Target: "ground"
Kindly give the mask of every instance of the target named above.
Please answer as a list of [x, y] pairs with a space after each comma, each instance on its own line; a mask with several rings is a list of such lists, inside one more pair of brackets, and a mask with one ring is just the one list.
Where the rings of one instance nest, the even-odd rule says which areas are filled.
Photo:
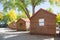
[[60, 37], [53, 37], [40, 35], [33, 35], [29, 34], [29, 31], [24, 31], [16, 32], [16, 30], [12, 30], [7, 28], [0, 28], [0, 40], [60, 40]]

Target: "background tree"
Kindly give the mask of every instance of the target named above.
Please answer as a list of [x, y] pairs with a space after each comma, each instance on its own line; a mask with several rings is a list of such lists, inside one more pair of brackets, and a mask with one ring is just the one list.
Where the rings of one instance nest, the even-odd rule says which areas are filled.
[[9, 16], [11, 17], [9, 17], [11, 21], [15, 21], [17, 19], [17, 15], [15, 11], [16, 10], [11, 9], [9, 13]]
[[60, 0], [56, 0], [56, 4], [59, 8], [60, 6]]
[[26, 12], [22, 12], [21, 14], [21, 18], [27, 18], [26, 14], [24, 13]]
[[60, 0], [49, 0], [49, 1], [52, 6], [55, 5], [59, 7], [60, 5]]
[[59, 25], [60, 28], [60, 14], [59, 12], [57, 16], [56, 19], [57, 17], [57, 22]]
[[24, 9], [27, 11], [24, 13], [28, 14], [27, 17], [30, 18], [29, 11], [28, 13], [28, 8], [26, 6], [27, 4], [31, 4], [32, 6], [32, 16], [35, 12], [35, 7], [41, 3], [45, 1], [43, 0], [20, 0], [24, 6]]
[[32, 10], [32, 14], [36, 13], [35, 12], [35, 7], [39, 5], [43, 2], [45, 2], [45, 0], [31, 0]]
[[3, 8], [4, 6], [3, 11], [12, 10], [10, 9], [15, 9], [16, 7], [15, 8], [16, 4], [15, 6], [15, 0], [0, 0], [0, 2], [3, 6]]
[[2, 21], [6, 22], [6, 23], [10, 21], [9, 14], [7, 13], [3, 16], [3, 20]]
[[32, 5], [32, 10], [33, 14], [32, 12], [33, 15], [35, 11], [35, 7], [41, 3], [45, 1], [43, 0], [0, 0], [0, 1], [3, 5], [4, 6], [4, 10], [11, 9], [12, 8], [16, 9], [14, 8], [18, 8], [19, 11], [24, 11], [28, 18], [30, 18], [29, 10], [28, 9], [28, 5]]
[[21, 14], [17, 14], [17, 20], [21, 18]]
[[0, 13], [0, 21], [3, 20], [3, 16], [1, 12]]
[[53, 12], [53, 10], [50, 6], [47, 10], [51, 12]]

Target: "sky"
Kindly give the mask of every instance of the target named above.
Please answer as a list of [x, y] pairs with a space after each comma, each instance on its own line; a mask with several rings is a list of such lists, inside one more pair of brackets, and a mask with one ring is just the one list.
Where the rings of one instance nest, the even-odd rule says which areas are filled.
[[[41, 8], [46, 9], [50, 7], [50, 3], [48, 1], [46, 2], [45, 2], [41, 4], [38, 6], [36, 6], [35, 11], [36, 12]], [[58, 8], [55, 4], [53, 8], [52, 6], [53, 12], [54, 14], [58, 14], [56, 13], [60, 12], [60, 8]], [[28, 8], [30, 11], [31, 14], [32, 12], [32, 8], [30, 4], [28, 7]], [[3, 7], [1, 3], [0, 4], [0, 11], [3, 11]], [[17, 11], [16, 10], [16, 12], [17, 12]]]
[[[43, 2], [45, 3], [40, 4], [42, 5], [36, 6], [35, 11], [36, 13], [40, 8], [47, 9], [51, 6], [49, 2]], [[55, 5], [51, 8], [53, 9], [53, 13], [56, 14], [60, 13], [60, 8], [59, 8]], [[29, 8], [32, 12], [32, 7], [30, 6], [29, 7]]]
[[0, 11], [4, 10], [3, 9], [3, 7], [1, 3], [0, 4]]

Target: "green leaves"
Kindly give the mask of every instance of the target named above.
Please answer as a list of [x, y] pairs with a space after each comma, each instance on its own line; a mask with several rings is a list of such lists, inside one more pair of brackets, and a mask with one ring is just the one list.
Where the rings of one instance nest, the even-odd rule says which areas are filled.
[[56, 19], [57, 17], [57, 22], [60, 23], [60, 13], [59, 12], [57, 16]]
[[59, 12], [56, 18], [57, 23], [60, 25], [60, 14]]
[[41, 3], [45, 1], [43, 0], [31, 0], [32, 10], [33, 10], [32, 13], [33, 15], [35, 12], [35, 7]]
[[60, 7], [60, 0], [49, 0], [49, 1], [51, 5], [51, 6], [55, 5], [59, 7]]
[[3, 20], [1, 21], [8, 22], [10, 21], [9, 14], [5, 14], [3, 17]]
[[51, 12], [53, 12], [52, 8], [50, 6], [47, 10]]
[[3, 4], [4, 10], [5, 11], [18, 8], [18, 11], [24, 11], [28, 18], [30, 17], [28, 7], [28, 5], [32, 5], [33, 11], [34, 11], [36, 6], [45, 1], [46, 0], [0, 0], [1, 3]]
[[60, 6], [60, 0], [56, 0], [56, 4], [59, 8]]
[[49, 0], [50, 4], [53, 5], [54, 5], [54, 0]]
[[44, 0], [35, 0], [35, 5], [39, 5], [41, 3], [46, 1]]
[[21, 17], [22, 18], [27, 18], [26, 14], [24, 13], [26, 12], [22, 12]]
[[32, 3], [30, 3], [35, 5], [35, 6], [40, 4], [41, 3], [46, 1], [44, 0], [31, 0]]

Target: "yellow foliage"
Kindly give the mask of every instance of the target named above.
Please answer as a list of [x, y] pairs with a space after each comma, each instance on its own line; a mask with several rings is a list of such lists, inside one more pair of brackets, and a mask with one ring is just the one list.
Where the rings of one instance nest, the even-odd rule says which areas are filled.
[[0, 12], [0, 19], [3, 19], [3, 16]]
[[9, 13], [10, 19], [14, 21], [16, 20], [17, 16], [16, 12], [14, 11], [16, 10], [11, 9]]
[[60, 12], [57, 16], [57, 22], [60, 22]]
[[58, 2], [58, 0], [55, 1]]
[[60, 0], [56, 0], [57, 3], [60, 2]]
[[6, 23], [9, 25], [11, 22]]

